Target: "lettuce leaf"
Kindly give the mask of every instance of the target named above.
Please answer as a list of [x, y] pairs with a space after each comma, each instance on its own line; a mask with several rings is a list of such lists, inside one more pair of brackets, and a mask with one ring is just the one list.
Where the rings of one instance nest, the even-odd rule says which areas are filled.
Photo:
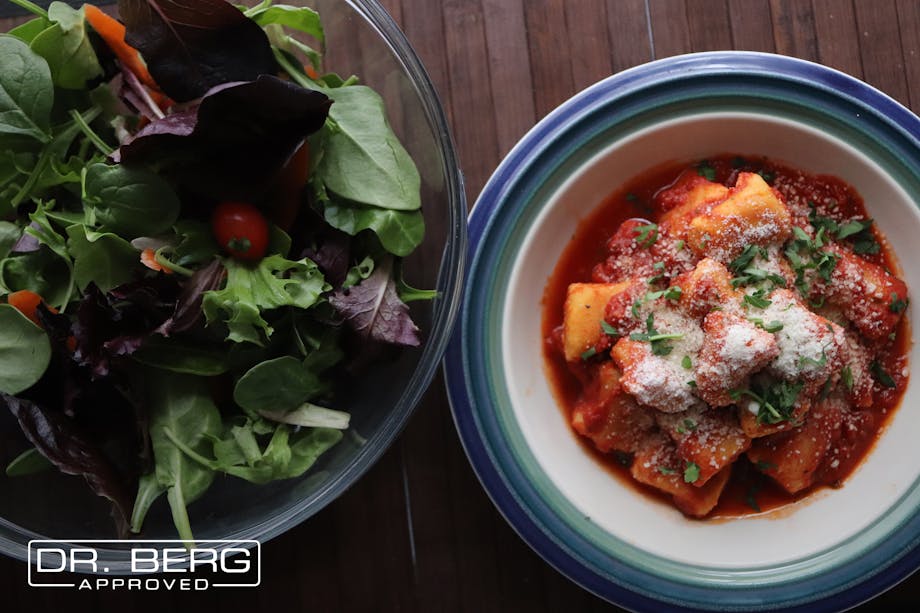
[[305, 258], [298, 261], [287, 260], [278, 254], [261, 259], [255, 266], [230, 259], [223, 261], [228, 275], [224, 289], [205, 292], [202, 307], [208, 323], [223, 322], [230, 328], [227, 339], [236, 342], [250, 342], [261, 346], [274, 330], [263, 317], [261, 312], [285, 306], [292, 306], [304, 309], [311, 307], [319, 300], [321, 294], [331, 289], [315, 263]]

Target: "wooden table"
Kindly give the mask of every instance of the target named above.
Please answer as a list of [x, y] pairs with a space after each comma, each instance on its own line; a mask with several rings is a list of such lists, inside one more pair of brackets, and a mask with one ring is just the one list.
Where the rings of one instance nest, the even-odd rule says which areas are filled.
[[[920, 105], [920, 0], [383, 0], [427, 66], [451, 120], [471, 203], [503, 155], [534, 123], [573, 93], [615, 72], [649, 60], [687, 52], [729, 49], [775, 52], [820, 62], [863, 79], [917, 111]], [[470, 468], [451, 421], [442, 379], [438, 377], [403, 435], [376, 466], [346, 494], [309, 521], [264, 546], [264, 581], [261, 589], [200, 594], [138, 593], [96, 594], [28, 589], [24, 563], [0, 559], [0, 609], [7, 611], [162, 611], [166, 610], [225, 611], [373, 611], [505, 611], [616, 610], [558, 575], [522, 542], [494, 509]], [[889, 611], [920, 602], [919, 574], [859, 611]]]

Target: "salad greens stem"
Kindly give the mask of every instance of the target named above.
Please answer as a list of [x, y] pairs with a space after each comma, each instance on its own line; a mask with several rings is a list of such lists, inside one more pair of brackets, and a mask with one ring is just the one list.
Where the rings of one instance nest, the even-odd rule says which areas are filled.
[[292, 65], [287, 56], [273, 46], [272, 51], [278, 63], [298, 85], [311, 90], [317, 90], [317, 85], [302, 73], [302, 71], [298, 71], [296, 67]]
[[170, 270], [175, 273], [179, 274], [186, 277], [191, 277], [195, 272], [190, 269], [175, 263], [168, 259], [163, 253], [163, 249], [169, 249], [169, 245], [165, 247], [162, 247], [155, 252], [154, 257], [155, 261], [161, 266]]
[[220, 465], [216, 462], [208, 459], [198, 453], [187, 445], [176, 436], [170, 428], [164, 428], [163, 433], [179, 450], [192, 460], [212, 470], [220, 470]]
[[184, 545], [187, 549], [191, 549], [195, 546], [193, 533], [191, 528], [186, 505], [182, 491], [182, 486], [181, 484], [170, 487], [167, 491], [167, 497], [171, 510], [174, 524]]
[[111, 155], [114, 149], [104, 142], [100, 136], [92, 129], [84, 118], [77, 110], [71, 108], [70, 114], [80, 129], [91, 143], [92, 142], [100, 152], [107, 156]]
[[249, 8], [244, 11], [244, 15], [248, 17], [255, 15], [261, 11], [268, 8], [272, 5], [273, 0], [263, 0], [259, 4]]
[[48, 17], [47, 11], [40, 6], [34, 3], [29, 0], [9, 0], [14, 4], [15, 4], [28, 11], [38, 16], [46, 18]]
[[23, 184], [17, 193], [12, 197], [10, 202], [13, 209], [15, 209], [26, 199], [45, 170], [54, 154], [50, 149], [46, 148], [41, 154], [28, 178]]

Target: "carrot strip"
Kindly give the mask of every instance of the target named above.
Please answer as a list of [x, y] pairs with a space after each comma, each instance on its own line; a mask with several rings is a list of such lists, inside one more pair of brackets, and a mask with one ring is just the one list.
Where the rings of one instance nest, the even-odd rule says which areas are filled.
[[[41, 327], [41, 323], [38, 316], [37, 311], [38, 305], [43, 302], [42, 297], [38, 294], [29, 290], [21, 290], [10, 293], [7, 298], [7, 303], [15, 308], [37, 325]], [[53, 313], [57, 313], [57, 310], [49, 305], [45, 306]]]
[[86, 20], [89, 24], [105, 42], [126, 69], [134, 73], [140, 81], [155, 91], [160, 91], [158, 87], [136, 49], [128, 45], [125, 41], [126, 28], [121, 22], [105, 13], [96, 6], [89, 4], [84, 4], [84, 11]]
[[149, 248], [142, 251], [140, 257], [141, 263], [152, 270], [172, 275], [173, 271], [161, 265], [156, 259], [156, 252], [152, 249]]

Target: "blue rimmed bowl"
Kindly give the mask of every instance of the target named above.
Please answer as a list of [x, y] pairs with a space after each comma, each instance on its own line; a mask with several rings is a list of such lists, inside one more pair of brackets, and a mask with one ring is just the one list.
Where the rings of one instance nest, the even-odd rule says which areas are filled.
[[576, 442], [546, 380], [542, 353], [541, 300], [547, 280], [579, 222], [623, 182], [666, 161], [694, 161], [720, 153], [765, 156], [809, 172], [838, 175], [856, 188], [904, 266], [900, 272], [911, 288], [920, 287], [920, 268], [908, 265], [919, 254], [915, 238], [920, 235], [920, 119], [872, 87], [827, 67], [780, 56], [740, 52], [718, 52], [672, 57], [622, 72], [578, 94], [539, 123], [510, 153], [485, 188], [470, 217], [471, 261], [459, 325], [444, 362], [454, 417], [469, 458], [495, 504], [518, 533], [549, 563], [585, 588], [617, 604], [635, 610], [791, 610], [830, 611], [853, 607], [897, 583], [920, 566], [920, 453], [915, 433], [920, 431], [920, 390], [909, 384], [903, 402], [869, 456], [840, 490], [824, 490], [780, 512], [733, 520], [690, 521], [669, 506], [643, 496], [610, 475]]

